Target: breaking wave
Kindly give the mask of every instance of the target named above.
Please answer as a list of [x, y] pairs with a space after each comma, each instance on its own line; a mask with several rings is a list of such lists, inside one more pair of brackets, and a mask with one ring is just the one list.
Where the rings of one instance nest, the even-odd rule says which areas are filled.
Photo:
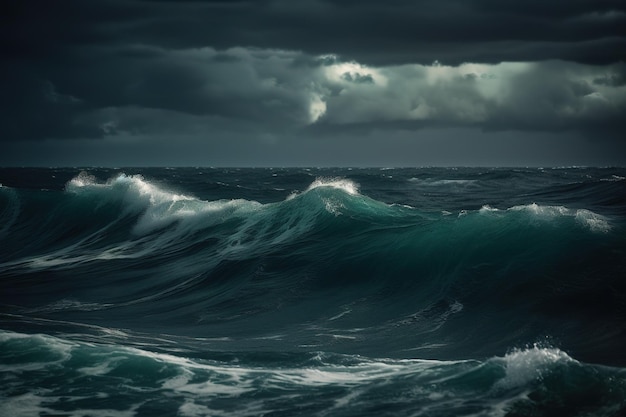
[[[254, 415], [298, 412], [304, 415], [573, 415], [587, 409], [589, 415], [618, 415], [625, 410], [626, 378], [624, 374], [625, 241], [621, 175], [604, 175], [582, 184], [557, 171], [556, 178], [542, 187], [544, 172], [467, 172], [403, 170], [319, 172], [297, 170], [228, 172], [213, 180], [198, 180], [199, 171], [146, 171], [153, 176], [116, 173], [103, 180], [87, 172], [73, 172], [57, 188], [19, 187], [19, 176], [0, 187], [0, 329], [0, 415]], [[517, 187], [513, 196], [502, 186], [514, 180]]]

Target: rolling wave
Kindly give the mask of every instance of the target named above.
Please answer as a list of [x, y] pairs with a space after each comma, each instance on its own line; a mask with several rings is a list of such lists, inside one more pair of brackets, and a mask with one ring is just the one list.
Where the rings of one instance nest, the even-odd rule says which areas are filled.
[[[293, 413], [295, 403], [300, 414], [353, 416], [376, 415], [413, 415], [417, 416], [462, 415], [474, 412], [493, 416], [516, 415], [544, 416], [574, 414], [584, 409], [593, 410], [594, 415], [614, 415], [623, 409], [626, 390], [624, 370], [583, 364], [556, 348], [534, 346], [483, 360], [448, 361], [369, 359], [357, 356], [318, 353], [282, 355], [279, 365], [266, 360], [258, 364], [242, 355], [227, 360], [195, 359], [140, 349], [91, 344], [42, 335], [31, 335], [1, 331], [0, 336], [0, 359], [12, 361], [10, 367], [3, 366], [1, 395], [5, 397], [0, 409], [3, 415], [49, 414], [80, 415], [233, 415], [252, 416], [268, 413]], [[12, 394], [16, 381], [24, 381], [28, 384], [20, 384], [21, 394]], [[79, 388], [93, 385], [94, 380], [98, 380], [97, 391]], [[50, 385], [49, 380], [64, 382]]]
[[[362, 194], [354, 181], [338, 177], [319, 177], [301, 191], [292, 192], [280, 201], [263, 203], [245, 199], [203, 200], [138, 175], [119, 174], [102, 183], [83, 171], [58, 192], [5, 193], [10, 202], [1, 214], [10, 222], [3, 241], [12, 244], [0, 266], [9, 289], [7, 295], [23, 312], [49, 315], [72, 314], [95, 318], [102, 311], [108, 311], [107, 320], [145, 325], [145, 315], [185, 333], [207, 325], [221, 336], [232, 337], [232, 324], [245, 322], [250, 337], [267, 337], [269, 347], [273, 336], [288, 328], [292, 347], [318, 347], [331, 342], [337, 351], [352, 349], [362, 340], [369, 340], [368, 347], [356, 346], [356, 350], [384, 352], [386, 337], [398, 340], [394, 355], [417, 348], [434, 357], [455, 357], [461, 339], [467, 352], [491, 355], [513, 344], [561, 333], [556, 322], [543, 320], [556, 302], [561, 313], [576, 316], [581, 346], [587, 337], [609, 338], [605, 348], [624, 338], [607, 323], [591, 325], [618, 307], [620, 296], [603, 297], [613, 308], [597, 310], [598, 303], [584, 294], [605, 293], [622, 285], [614, 281], [620, 253], [605, 250], [622, 241], [610, 218], [587, 209], [530, 203], [500, 209], [485, 205], [481, 209], [433, 212], [404, 204], [385, 203]], [[463, 327], [472, 322], [485, 323], [476, 334], [468, 335]], [[22, 283], [27, 275], [38, 281], [38, 293]], [[593, 316], [577, 318], [581, 311]], [[514, 309], [506, 306], [517, 299]], [[600, 275], [592, 283], [590, 274]], [[286, 343], [279, 337], [274, 345]], [[372, 316], [372, 304], [378, 313]]]
[[0, 396], [1, 415], [262, 415], [491, 415], [495, 416], [618, 415], [626, 410], [626, 362], [622, 353], [626, 344], [625, 185], [623, 170], [439, 169], [378, 170], [264, 169], [145, 169], [132, 176], [113, 170], [42, 169], [0, 170]]

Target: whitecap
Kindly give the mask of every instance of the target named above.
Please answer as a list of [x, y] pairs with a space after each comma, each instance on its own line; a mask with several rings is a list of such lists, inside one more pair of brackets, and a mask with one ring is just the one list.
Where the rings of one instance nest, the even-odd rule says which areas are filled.
[[338, 189], [343, 191], [351, 195], [359, 195], [358, 185], [352, 181], [344, 178], [318, 178], [304, 191], [306, 192], [310, 191], [314, 189], [322, 187], [326, 187]]
[[553, 365], [559, 363], [579, 363], [562, 351], [557, 348], [548, 348], [535, 345], [531, 348], [525, 349], [516, 349], [507, 354], [501, 359], [506, 373], [504, 378], [498, 381], [495, 388], [502, 388], [507, 389], [524, 386], [533, 381], [541, 378], [543, 374]]
[[535, 203], [530, 204], [515, 206], [507, 210], [529, 213], [539, 219], [550, 220], [559, 217], [573, 217], [576, 221], [585, 226], [594, 232], [599, 232], [606, 233], [610, 231], [611, 227], [607, 218], [601, 215], [585, 209], [572, 209], [562, 206], [539, 205]]

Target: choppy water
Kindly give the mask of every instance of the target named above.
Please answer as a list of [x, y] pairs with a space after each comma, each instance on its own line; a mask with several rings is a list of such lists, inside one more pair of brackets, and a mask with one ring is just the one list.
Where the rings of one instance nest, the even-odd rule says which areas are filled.
[[529, 169], [153, 169], [92, 169], [0, 169], [0, 415], [136, 416], [272, 415], [389, 416], [617, 416], [626, 414], [626, 169], [598, 168]]

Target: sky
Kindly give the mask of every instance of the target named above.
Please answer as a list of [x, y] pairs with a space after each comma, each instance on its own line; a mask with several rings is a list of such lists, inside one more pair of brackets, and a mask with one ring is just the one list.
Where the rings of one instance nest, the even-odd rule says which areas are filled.
[[234, 0], [11, 0], [3, 8], [0, 29], [0, 166], [597, 166], [626, 166], [626, 0]]

